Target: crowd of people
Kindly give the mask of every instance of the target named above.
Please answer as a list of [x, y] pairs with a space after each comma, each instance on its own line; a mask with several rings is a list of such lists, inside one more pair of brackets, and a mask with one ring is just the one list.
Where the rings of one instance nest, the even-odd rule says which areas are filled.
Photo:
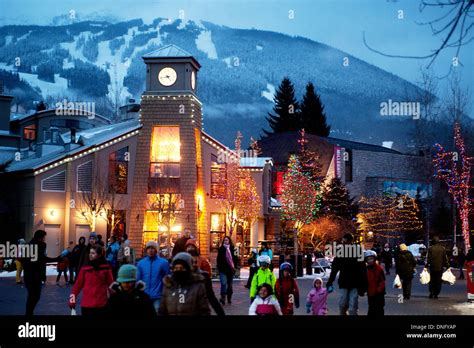
[[[18, 258], [16, 283], [21, 283], [21, 270], [24, 270], [24, 280], [28, 293], [25, 315], [32, 315], [41, 295], [42, 285], [45, 279], [45, 263], [56, 262], [58, 274], [55, 282], [59, 283], [63, 275], [66, 285], [72, 285], [68, 306], [74, 311], [79, 302], [82, 316], [94, 317], [112, 315], [119, 313], [127, 315], [139, 314], [148, 317], [159, 315], [210, 315], [212, 310], [216, 315], [225, 316], [225, 305], [232, 305], [234, 277], [240, 262], [231, 238], [227, 235], [218, 249], [216, 264], [220, 285], [220, 298], [216, 297], [212, 284], [212, 268], [208, 259], [200, 255], [198, 244], [191, 236], [189, 229], [176, 241], [170, 259], [161, 256], [158, 242], [152, 240], [146, 243], [144, 257], [136, 263], [135, 254], [125, 233], [121, 238], [111, 236], [106, 246], [95, 232], [90, 233], [87, 244], [85, 237], [80, 237], [76, 246], [72, 243], [56, 257], [50, 258], [46, 254], [45, 231], [37, 230], [30, 244], [36, 244], [39, 252], [37, 260]], [[315, 277], [310, 290], [306, 296], [306, 313], [314, 315], [326, 315], [328, 311], [327, 301], [334, 289], [334, 283], [338, 275], [339, 315], [358, 315], [359, 297], [367, 295], [369, 316], [384, 316], [386, 279], [393, 267], [400, 280], [404, 300], [410, 300], [412, 281], [416, 272], [417, 261], [405, 244], [401, 244], [394, 250], [386, 244], [382, 250], [365, 250], [363, 261], [356, 255], [336, 256], [332, 262], [330, 274], [325, 287], [322, 277]], [[293, 315], [296, 308], [300, 307], [300, 292], [292, 264], [284, 262], [280, 265], [278, 275], [273, 272], [273, 252], [265, 241], [260, 250], [253, 249], [247, 263], [249, 267], [249, 276], [245, 286], [249, 292], [249, 315]], [[438, 237], [434, 237], [426, 255], [425, 269], [430, 271], [429, 299], [437, 299], [441, 291], [443, 271], [451, 269], [447, 254]], [[354, 236], [348, 232], [342, 239], [342, 244], [354, 244]], [[468, 261], [474, 261], [472, 250], [464, 259]]]

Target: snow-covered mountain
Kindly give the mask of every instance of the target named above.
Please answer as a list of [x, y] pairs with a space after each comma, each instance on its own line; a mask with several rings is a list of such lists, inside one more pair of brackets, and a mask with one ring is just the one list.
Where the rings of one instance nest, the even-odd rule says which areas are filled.
[[[33, 100], [45, 99], [52, 101], [67, 97], [82, 101], [96, 101], [98, 110], [106, 113], [111, 101], [119, 96], [123, 102], [132, 96], [138, 100], [144, 88], [145, 72], [142, 55], [163, 45], [173, 43], [193, 54], [202, 65], [198, 80], [198, 94], [204, 105], [204, 126], [206, 131], [230, 145], [239, 128], [247, 138], [251, 135], [258, 136], [266, 125], [265, 116], [271, 110], [274, 90], [285, 75], [294, 82], [299, 98], [303, 94], [306, 83], [312, 80], [325, 105], [328, 119], [332, 127], [332, 136], [382, 145], [382, 141], [394, 141], [394, 148], [402, 148], [409, 140], [409, 130], [413, 122], [411, 117], [389, 117], [380, 115], [380, 103], [389, 101], [408, 101], [417, 89], [414, 85], [392, 74], [327, 45], [300, 37], [294, 37], [269, 31], [236, 29], [198, 21], [186, 21], [158, 18], [150, 24], [145, 24], [140, 19], [114, 23], [107, 21], [85, 21], [53, 26], [13, 25], [0, 27], [0, 76], [10, 93], [29, 108]], [[67, 19], [58, 19], [57, 23], [67, 23]]]

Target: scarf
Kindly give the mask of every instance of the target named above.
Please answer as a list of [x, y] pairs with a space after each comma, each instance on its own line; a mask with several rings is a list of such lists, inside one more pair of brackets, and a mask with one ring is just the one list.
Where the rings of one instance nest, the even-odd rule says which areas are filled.
[[234, 272], [234, 264], [230, 248], [230, 245], [224, 245], [224, 246], [226, 250], [226, 258], [227, 262], [231, 268], [232, 272]]

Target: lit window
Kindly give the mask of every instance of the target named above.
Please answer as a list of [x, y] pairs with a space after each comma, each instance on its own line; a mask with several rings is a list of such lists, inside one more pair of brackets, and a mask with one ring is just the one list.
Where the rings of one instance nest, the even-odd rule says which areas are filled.
[[153, 129], [152, 139], [151, 154], [150, 162], [179, 162], [181, 158], [180, 155], [180, 142], [179, 127], [175, 126], [154, 126]]
[[210, 193], [211, 198], [223, 198], [225, 195], [225, 184], [226, 174], [225, 165], [218, 162], [217, 156], [211, 154], [211, 195]]
[[29, 125], [23, 129], [23, 139], [28, 140], [35, 140], [36, 138], [36, 125]]
[[225, 214], [217, 213], [212, 213], [210, 214], [211, 220], [211, 231], [216, 232], [225, 232]]
[[110, 153], [109, 158], [109, 187], [110, 191], [119, 194], [127, 194], [128, 170], [128, 147], [125, 147], [117, 151]]

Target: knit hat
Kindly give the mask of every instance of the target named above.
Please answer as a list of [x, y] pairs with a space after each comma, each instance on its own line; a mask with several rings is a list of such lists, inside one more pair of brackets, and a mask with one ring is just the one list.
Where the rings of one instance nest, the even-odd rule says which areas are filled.
[[136, 280], [136, 275], [137, 269], [134, 265], [126, 264], [121, 266], [118, 272], [117, 282], [135, 282]]
[[193, 239], [188, 239], [185, 245], [185, 247], [186, 249], [189, 245], [193, 245], [196, 249], [197, 248], [196, 241]]
[[270, 257], [267, 255], [260, 255], [257, 259], [257, 261], [261, 264], [265, 263], [265, 264], [269, 265], [271, 262]]
[[282, 271], [287, 270], [291, 272], [293, 268], [293, 266], [288, 262], [283, 262], [280, 266], [280, 271]]
[[96, 232], [91, 232], [89, 236], [89, 240], [90, 238], [94, 238], [97, 239], [97, 235]]
[[371, 257], [375, 257], [375, 258], [377, 257], [377, 253], [373, 250], [366, 250], [364, 253], [364, 257], [366, 258]]
[[159, 250], [158, 243], [156, 241], [152, 240], [151, 240], [146, 243], [146, 245], [145, 250], [149, 248], [149, 247], [153, 247], [154, 249], [158, 251]]
[[401, 251], [405, 251], [408, 250], [407, 246], [405, 245], [407, 244], [401, 243], [399, 247]]
[[179, 253], [175, 255], [172, 261], [172, 265], [174, 266], [178, 264], [180, 264], [184, 266], [188, 271], [190, 271], [192, 266], [192, 257], [189, 253], [185, 252], [179, 252]]

